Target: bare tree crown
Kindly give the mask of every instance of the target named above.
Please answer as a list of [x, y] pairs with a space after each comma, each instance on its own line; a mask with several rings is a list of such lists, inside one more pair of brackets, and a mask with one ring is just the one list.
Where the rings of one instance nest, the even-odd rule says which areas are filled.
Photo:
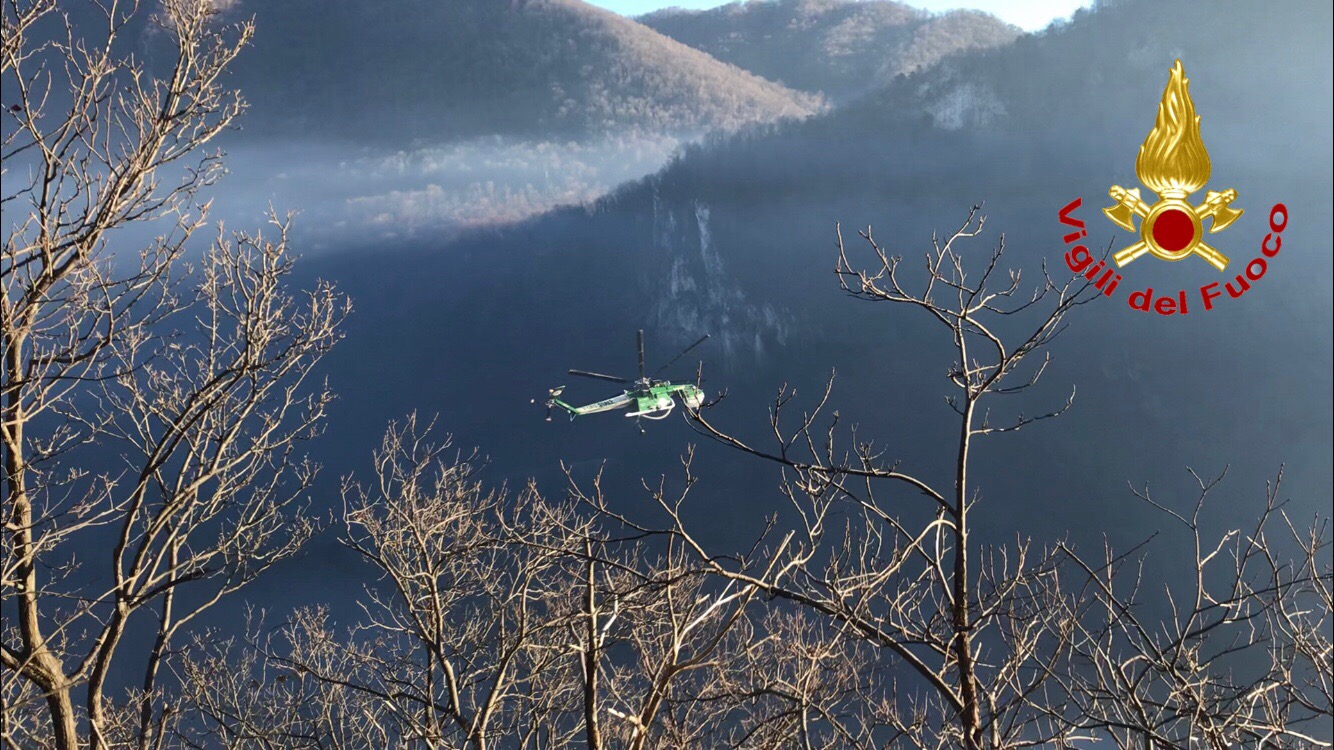
[[[243, 110], [242, 99], [222, 84], [223, 73], [252, 36], [251, 24], [220, 25], [208, 0], [166, 0], [150, 9], [128, 1], [89, 4], [97, 22], [77, 27], [53, 1], [5, 3], [3, 34], [3, 225], [3, 392], [0, 396], [0, 437], [4, 445], [3, 685], [7, 741], [23, 747], [151, 746], [162, 731], [161, 669], [177, 635], [208, 608], [302, 546], [314, 525], [294, 509], [316, 474], [298, 448], [317, 432], [330, 396], [321, 384], [309, 382], [314, 364], [337, 340], [348, 303], [326, 283], [295, 295], [284, 284], [291, 268], [285, 220], [276, 219], [267, 234], [218, 234], [192, 262], [186, 257], [208, 223], [204, 192], [221, 174], [221, 156], [202, 149]], [[156, 75], [120, 43], [133, 18], [151, 11], [156, 36], [175, 52], [166, 74]], [[141, 688], [128, 700], [110, 695], [111, 664], [142, 671]], [[156, 636], [147, 653], [126, 654], [123, 638], [132, 620], [149, 622]], [[127, 244], [136, 225], [156, 236], [140, 249]]]

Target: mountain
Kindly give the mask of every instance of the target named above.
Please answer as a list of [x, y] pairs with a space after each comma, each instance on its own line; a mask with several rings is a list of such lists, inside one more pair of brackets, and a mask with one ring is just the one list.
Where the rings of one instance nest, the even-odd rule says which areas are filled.
[[703, 11], [667, 9], [639, 17], [639, 21], [667, 36], [768, 79], [809, 92], [820, 92], [837, 101], [845, 100], [962, 51], [1002, 46], [1015, 40], [1022, 31], [984, 12], [960, 9], [937, 15], [890, 0], [754, 0]]
[[[606, 485], [622, 503], [645, 502], [637, 480], [680, 471], [674, 458], [695, 435], [674, 419], [641, 436], [621, 417], [545, 423], [531, 400], [564, 383], [569, 398], [594, 400], [608, 395], [592, 383], [567, 380], [569, 366], [618, 373], [633, 367], [633, 331], [647, 328], [651, 360], [661, 361], [705, 331], [714, 335], [673, 372], [688, 377], [698, 356], [710, 395], [727, 390], [712, 419], [766, 446], [768, 404], [781, 383], [797, 386], [801, 411], [835, 368], [834, 406], [888, 457], [929, 476], [949, 476], [950, 413], [941, 400], [953, 354], [928, 317], [894, 305], [862, 305], [841, 295], [834, 276], [836, 221], [856, 258], [873, 263], [854, 232], [869, 225], [914, 281], [934, 232], [956, 228], [970, 204], [985, 202], [986, 232], [965, 246], [983, 265], [1004, 232], [1007, 268], [1021, 269], [1026, 290], [1048, 269], [1063, 274], [1060, 208], [1080, 196], [1091, 247], [1124, 247], [1131, 238], [1101, 216], [1109, 185], [1137, 185], [1134, 164], [1175, 58], [1183, 60], [1213, 166], [1209, 189], [1236, 188], [1244, 216], [1209, 242], [1235, 259], [1226, 278], [1201, 262], [1138, 261], [1126, 268], [1119, 298], [1084, 306], [1055, 344], [1053, 363], [1036, 391], [994, 405], [1000, 413], [1044, 413], [1079, 387], [1073, 409], [1062, 419], [987, 441], [977, 469], [986, 496], [978, 517], [988, 539], [1020, 532], [1096, 545], [1104, 532], [1117, 547], [1133, 544], [1162, 524], [1129, 497], [1125, 482], [1149, 482], [1164, 501], [1189, 503], [1193, 487], [1185, 466], [1211, 476], [1232, 464], [1216, 513], [1249, 513], [1280, 464], [1287, 462], [1283, 493], [1298, 516], [1327, 506], [1330, 491], [1332, 331], [1331, 296], [1331, 18], [1328, 4], [1243, 2], [1129, 0], [1078, 14], [1072, 21], [1005, 47], [967, 53], [824, 115], [691, 148], [659, 174], [625, 186], [589, 208], [560, 210], [506, 229], [474, 232], [457, 241], [353, 249], [308, 260], [302, 272], [337, 281], [357, 304], [346, 342], [332, 353], [327, 374], [342, 400], [330, 426], [328, 465], [363, 462], [385, 421], [414, 409], [439, 416], [462, 444], [483, 446], [497, 476], [561, 486], [558, 459], [590, 471], [607, 459]], [[773, 470], [705, 442], [698, 452], [692, 506], [720, 536], [742, 536], [785, 502], [772, 491]], [[1291, 213], [1281, 252], [1246, 296], [1173, 318], [1137, 312], [1124, 303], [1129, 290], [1193, 289], [1210, 280], [1229, 280], [1259, 253], [1271, 206], [1283, 201]]]
[[277, 3], [241, 0], [227, 4], [226, 18], [255, 17], [255, 47], [239, 58], [233, 81], [253, 104], [244, 126], [253, 131], [299, 135], [337, 135], [366, 140], [417, 138], [441, 141], [477, 136], [581, 137], [616, 132], [693, 132], [736, 129], [748, 124], [809, 115], [820, 107], [818, 97], [793, 91], [722, 62], [626, 18], [577, 0], [397, 0], [390, 2], [329, 2], [325, 0], [287, 0]]

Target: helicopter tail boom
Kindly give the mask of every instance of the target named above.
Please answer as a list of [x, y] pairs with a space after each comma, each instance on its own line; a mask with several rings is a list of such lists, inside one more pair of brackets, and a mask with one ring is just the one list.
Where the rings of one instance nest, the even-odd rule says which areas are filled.
[[629, 405], [634, 399], [629, 395], [624, 393], [598, 402], [582, 406], [576, 406], [562, 401], [558, 397], [562, 389], [553, 389], [551, 397], [547, 402], [549, 415], [551, 408], [558, 407], [570, 414], [571, 418], [596, 413], [615, 410]]

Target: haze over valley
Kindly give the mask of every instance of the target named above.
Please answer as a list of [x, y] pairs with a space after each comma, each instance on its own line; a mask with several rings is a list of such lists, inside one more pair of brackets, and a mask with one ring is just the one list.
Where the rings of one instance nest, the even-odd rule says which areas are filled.
[[[463, 228], [492, 226], [532, 216], [560, 205], [588, 205], [617, 185], [656, 172], [685, 144], [810, 116], [908, 70], [925, 67], [956, 52], [1010, 43], [1018, 31], [985, 14], [955, 12], [936, 17], [889, 0], [853, 3], [780, 2], [753, 4], [757, 11], [739, 17], [660, 13], [634, 21], [575, 0], [543, 0], [510, 4], [405, 2], [382, 8], [378, 5], [289, 3], [225, 5], [224, 20], [254, 15], [259, 29], [253, 48], [238, 61], [234, 79], [251, 104], [240, 131], [226, 140], [236, 180], [281, 205], [301, 206], [312, 246], [421, 236], [425, 231], [444, 238]], [[769, 45], [730, 54], [698, 33], [705, 29]], [[787, 71], [765, 66], [768, 59], [791, 60]], [[403, 47], [426, 50], [421, 58], [396, 54]], [[793, 33], [775, 40], [769, 27], [776, 25]], [[812, 58], [793, 56], [793, 50], [810, 46]], [[297, 47], [286, 42], [296, 35], [310, 41]], [[472, 34], [476, 28], [495, 29], [495, 34]]]

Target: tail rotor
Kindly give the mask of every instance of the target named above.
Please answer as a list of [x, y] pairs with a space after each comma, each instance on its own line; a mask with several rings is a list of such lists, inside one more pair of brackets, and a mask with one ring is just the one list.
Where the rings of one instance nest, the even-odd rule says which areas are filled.
[[[548, 397], [545, 403], [546, 410], [545, 421], [552, 422], [552, 412], [556, 404], [556, 400], [563, 392], [565, 386], [559, 386], [548, 391]], [[529, 403], [536, 403], [536, 399], [532, 399]]]

